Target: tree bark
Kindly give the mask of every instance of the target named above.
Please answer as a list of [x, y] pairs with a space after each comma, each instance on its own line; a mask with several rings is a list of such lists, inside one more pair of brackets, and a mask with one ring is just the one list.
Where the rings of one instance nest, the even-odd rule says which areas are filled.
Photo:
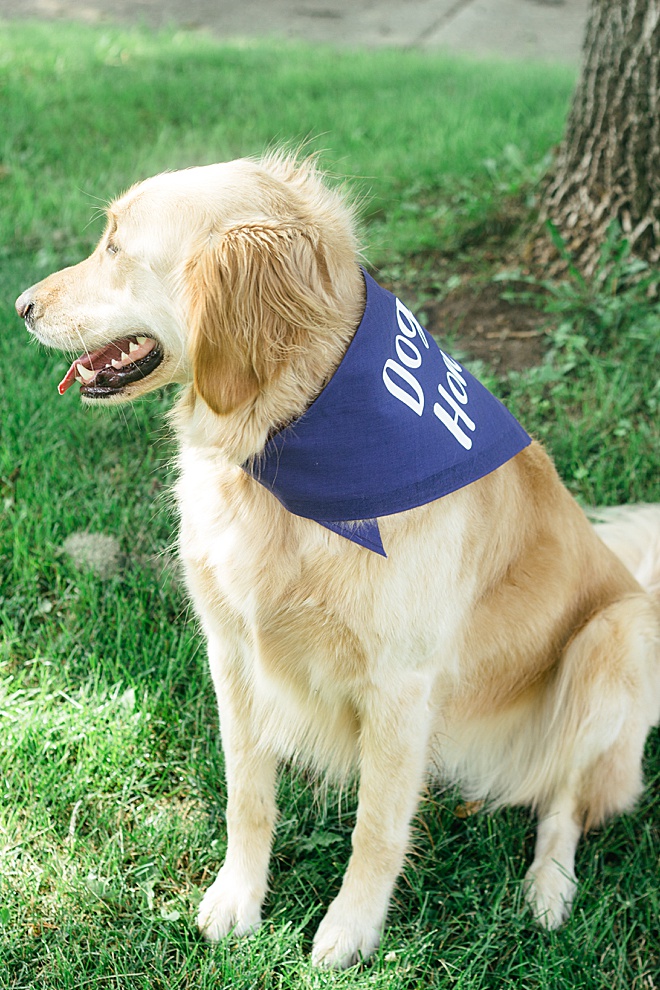
[[600, 246], [612, 221], [618, 221], [634, 252], [652, 263], [660, 261], [660, 0], [592, 0], [584, 48], [581, 76], [573, 98], [565, 135], [542, 200], [541, 219], [549, 219], [555, 224], [574, 258], [587, 275], [597, 267]]

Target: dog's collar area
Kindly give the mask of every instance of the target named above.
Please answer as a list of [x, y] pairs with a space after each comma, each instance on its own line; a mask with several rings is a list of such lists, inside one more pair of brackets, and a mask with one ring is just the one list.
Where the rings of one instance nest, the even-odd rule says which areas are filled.
[[531, 442], [531, 438], [498, 399], [435, 342], [403, 304], [364, 272], [367, 294], [363, 318], [336, 372], [302, 416], [270, 437], [261, 455], [242, 466], [292, 513], [307, 518], [368, 549], [385, 556], [377, 519], [426, 504], [479, 480], [512, 458]]
[[128, 385], [145, 378], [157, 368], [163, 359], [163, 350], [155, 339], [144, 335], [129, 335], [113, 341], [96, 351], [82, 355], [74, 360], [58, 387], [61, 395], [78, 380], [81, 386], [81, 394], [88, 398], [104, 398], [118, 394]]

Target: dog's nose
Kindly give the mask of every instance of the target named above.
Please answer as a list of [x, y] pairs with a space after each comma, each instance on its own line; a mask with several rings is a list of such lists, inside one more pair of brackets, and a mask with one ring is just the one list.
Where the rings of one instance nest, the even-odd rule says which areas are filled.
[[21, 294], [16, 301], [15, 306], [17, 312], [20, 317], [26, 320], [33, 306], [28, 289], [27, 291]]

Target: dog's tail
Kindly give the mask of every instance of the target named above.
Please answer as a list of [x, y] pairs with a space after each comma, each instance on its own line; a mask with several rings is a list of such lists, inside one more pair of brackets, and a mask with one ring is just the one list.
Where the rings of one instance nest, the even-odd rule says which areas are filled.
[[641, 585], [660, 602], [660, 503], [605, 508], [594, 510], [590, 515], [599, 536], [612, 551], [619, 557]]

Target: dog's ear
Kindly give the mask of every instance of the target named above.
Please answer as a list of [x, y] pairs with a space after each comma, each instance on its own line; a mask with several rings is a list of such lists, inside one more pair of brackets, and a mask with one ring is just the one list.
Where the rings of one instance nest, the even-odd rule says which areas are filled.
[[328, 273], [322, 250], [312, 234], [295, 226], [265, 220], [235, 227], [222, 234], [213, 234], [206, 245], [191, 259], [186, 270], [190, 302], [190, 346], [195, 389], [214, 412], [223, 415], [230, 413], [254, 399], [261, 388], [276, 376], [287, 358], [302, 346], [311, 327], [328, 321]]

